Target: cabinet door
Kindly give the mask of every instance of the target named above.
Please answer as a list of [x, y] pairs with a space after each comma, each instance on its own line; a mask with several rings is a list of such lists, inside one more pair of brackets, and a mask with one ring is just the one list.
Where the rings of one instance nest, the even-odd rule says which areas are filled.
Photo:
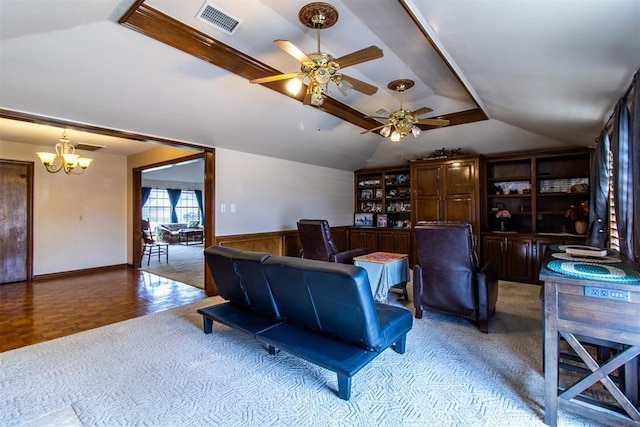
[[533, 240], [530, 238], [525, 238], [509, 237], [507, 244], [507, 274], [508, 280], [527, 283], [533, 283]]
[[499, 278], [504, 280], [507, 276], [507, 261], [506, 257], [507, 249], [506, 250], [507, 244], [505, 238], [489, 236], [485, 236], [483, 239], [483, 246], [482, 250], [483, 258], [483, 264], [485, 264], [491, 260], [497, 260], [499, 264]]
[[378, 251], [377, 242], [377, 230], [364, 230], [352, 229], [350, 233], [350, 246], [353, 250], [353, 248], [366, 247], [369, 252], [374, 252]]
[[411, 246], [410, 242], [411, 242], [410, 232], [407, 231], [395, 232], [395, 253], [407, 254], [410, 255], [411, 253]]
[[445, 197], [453, 196], [474, 194], [476, 185], [475, 162], [454, 162], [446, 165], [444, 183], [445, 181]]
[[436, 197], [418, 197], [415, 198], [414, 206], [412, 206], [412, 210], [414, 218], [414, 223], [421, 221], [439, 221], [444, 219], [442, 213], [444, 210], [442, 206], [443, 199]]
[[394, 232], [389, 230], [390, 231], [378, 231], [378, 250], [384, 252], [388, 252], [395, 253], [396, 251], [395, 236]]
[[421, 196], [441, 197], [442, 181], [442, 165], [426, 165], [424, 166], [415, 167], [413, 176], [411, 178], [411, 184], [416, 195]]

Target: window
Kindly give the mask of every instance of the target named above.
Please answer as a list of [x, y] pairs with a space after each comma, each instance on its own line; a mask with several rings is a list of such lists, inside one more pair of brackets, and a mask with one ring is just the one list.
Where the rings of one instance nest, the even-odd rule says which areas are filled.
[[142, 209], [142, 218], [148, 218], [151, 224], [152, 229], [159, 223], [171, 223], [171, 212], [169, 199], [166, 190], [153, 188], [147, 201]]
[[[161, 223], [171, 223], [171, 206], [168, 195], [167, 190], [153, 188], [147, 201], [142, 209], [142, 217], [149, 219], [152, 228]], [[176, 209], [176, 213], [179, 223], [187, 223], [190, 221], [201, 221], [200, 209], [195, 195], [195, 191], [189, 190], [182, 190]]]
[[200, 213], [200, 209], [194, 191], [190, 190], [183, 190], [181, 193], [180, 198], [176, 207], [176, 212], [179, 223], [187, 223], [191, 221], [201, 221]]

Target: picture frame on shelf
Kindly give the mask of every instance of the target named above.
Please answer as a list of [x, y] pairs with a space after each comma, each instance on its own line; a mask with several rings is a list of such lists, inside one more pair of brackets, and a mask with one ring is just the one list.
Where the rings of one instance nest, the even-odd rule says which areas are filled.
[[377, 217], [377, 227], [382, 228], [387, 228], [388, 226], [388, 216], [385, 214], [379, 214]]
[[375, 198], [379, 198], [378, 199], [383, 197], [383, 192], [381, 188], [377, 188], [379, 189], [376, 189], [375, 194]]
[[361, 198], [364, 199], [369, 199], [373, 198], [373, 190], [371, 189], [363, 189], [361, 192]]
[[354, 216], [354, 225], [358, 227], [373, 227], [373, 218], [374, 214], [372, 213], [355, 213]]

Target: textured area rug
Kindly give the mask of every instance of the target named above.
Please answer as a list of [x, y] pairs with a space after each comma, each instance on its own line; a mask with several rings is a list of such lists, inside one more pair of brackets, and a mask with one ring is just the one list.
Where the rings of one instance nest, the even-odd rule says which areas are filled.
[[159, 261], [156, 255], [149, 260], [149, 266], [146, 265], [148, 259], [145, 257], [142, 264], [141, 270], [145, 271], [173, 280], [203, 289], [204, 287], [204, 273], [205, 269], [204, 248], [203, 244], [192, 245], [172, 244], [168, 246], [169, 255], [167, 264], [163, 256]]
[[[218, 296], [200, 302], [0, 354], [0, 426], [18, 426], [72, 408], [82, 425], [232, 426], [542, 426], [544, 413], [544, 381], [541, 372], [541, 317], [537, 286], [501, 283], [497, 313], [490, 325], [490, 334], [482, 334], [470, 322], [450, 316], [426, 312], [421, 320], [416, 319], [407, 339], [407, 352], [401, 355], [389, 349], [354, 376], [350, 402], [337, 398], [337, 381], [334, 373], [282, 352], [273, 357], [250, 336], [218, 324], [210, 335], [203, 334], [196, 308], [222, 302]], [[558, 423], [565, 426], [591, 425], [583, 420], [561, 412]], [[392, 304], [406, 304], [393, 299]]]

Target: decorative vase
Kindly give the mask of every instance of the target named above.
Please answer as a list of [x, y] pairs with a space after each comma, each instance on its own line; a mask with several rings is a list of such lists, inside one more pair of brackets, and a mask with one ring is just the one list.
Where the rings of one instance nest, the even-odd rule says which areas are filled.
[[505, 232], [503, 231], [507, 231], [506, 230], [505, 226], [504, 221], [500, 221], [500, 231]]
[[586, 221], [582, 221], [580, 220], [575, 222], [575, 230], [577, 234], [582, 235], [586, 234], [588, 226], [588, 224]]

